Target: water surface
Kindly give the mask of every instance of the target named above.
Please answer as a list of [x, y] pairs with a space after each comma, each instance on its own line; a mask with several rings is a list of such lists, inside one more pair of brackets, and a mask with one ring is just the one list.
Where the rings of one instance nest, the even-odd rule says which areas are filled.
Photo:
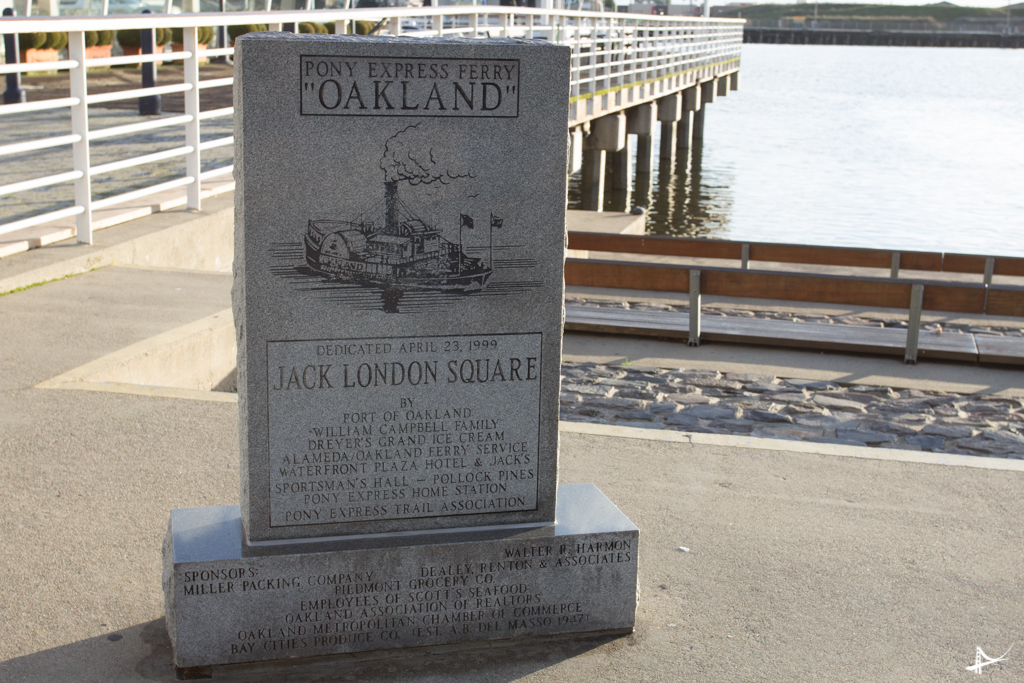
[[[742, 49], [741, 90], [708, 106], [704, 144], [698, 159], [686, 154], [652, 173], [649, 196], [642, 183], [629, 194], [609, 192], [606, 209], [649, 204], [649, 232], [746, 240], [1015, 255], [1024, 256], [1024, 78], [1024, 50], [746, 44]], [[578, 206], [576, 183], [571, 183], [570, 206]]]

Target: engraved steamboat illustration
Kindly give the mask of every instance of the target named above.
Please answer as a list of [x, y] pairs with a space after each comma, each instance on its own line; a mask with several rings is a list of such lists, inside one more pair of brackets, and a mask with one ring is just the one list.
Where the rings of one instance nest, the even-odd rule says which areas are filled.
[[[463, 228], [473, 229], [473, 218], [460, 213], [458, 244], [445, 239], [440, 228], [429, 224], [414, 214], [399, 200], [397, 180], [388, 180], [384, 184], [383, 222], [369, 212], [352, 220], [309, 220], [304, 240], [306, 262], [316, 273], [337, 281], [399, 290], [414, 289], [465, 292], [483, 289], [493, 272], [491, 262], [465, 254], [462, 242]], [[492, 215], [490, 228], [501, 227], [501, 219]]]

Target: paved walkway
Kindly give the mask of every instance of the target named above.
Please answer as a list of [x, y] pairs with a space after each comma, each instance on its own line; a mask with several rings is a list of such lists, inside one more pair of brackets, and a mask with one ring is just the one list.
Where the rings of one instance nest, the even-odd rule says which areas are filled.
[[[757, 439], [565, 424], [559, 473], [562, 483], [595, 482], [642, 530], [638, 631], [630, 637], [541, 641], [509, 647], [441, 648], [402, 653], [380, 660], [360, 656], [216, 669], [214, 681], [556, 681], [967, 680], [977, 645], [995, 657], [1024, 638], [1020, 609], [1024, 531], [1018, 521], [1024, 474], [1017, 460], [975, 459], [992, 469], [937, 465], [935, 457], [871, 459], [831, 444], [795, 444], [790, 451]], [[0, 573], [6, 580], [0, 596], [0, 681], [173, 681], [163, 617], [160, 549], [171, 508], [238, 503], [237, 406], [122, 394], [34, 389], [35, 384], [113, 351], [221, 310], [228, 305], [231, 275], [212, 272], [108, 267], [0, 297], [0, 501]], [[1007, 661], [985, 669], [991, 681], [1024, 679], [1024, 658], [1014, 648]], [[604, 338], [606, 354], [621, 350], [616, 340]], [[758, 349], [739, 349], [755, 363]]]

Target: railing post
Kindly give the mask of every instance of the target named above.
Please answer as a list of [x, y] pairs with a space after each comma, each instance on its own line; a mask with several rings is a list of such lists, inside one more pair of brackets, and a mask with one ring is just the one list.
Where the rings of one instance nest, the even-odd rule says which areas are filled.
[[[23, 103], [27, 101], [25, 92], [21, 87], [21, 73], [13, 73], [6, 76], [6, 89], [3, 94], [3, 104]], [[5, 60], [6, 64], [17, 64], [19, 60], [19, 42], [17, 33], [4, 34]], [[11, 8], [4, 8], [3, 17], [14, 17], [15, 11]]]
[[900, 252], [894, 250], [891, 257], [891, 264], [890, 277], [893, 279], [899, 279], [900, 263]]
[[[138, 108], [140, 115], [161, 115], [161, 95], [156, 95], [139, 97]], [[155, 29], [141, 29], [141, 54], [146, 55], [156, 54], [156, 40]], [[155, 87], [157, 82], [157, 62], [152, 62], [142, 64], [142, 88]], [[143, 9], [142, 14], [151, 14], [151, 10]]]
[[77, 65], [69, 70], [70, 96], [78, 99], [79, 103], [71, 107], [71, 130], [73, 135], [77, 135], [80, 139], [72, 144], [73, 169], [83, 175], [74, 181], [75, 206], [83, 208], [83, 212], [76, 216], [76, 238], [79, 243], [93, 244], [91, 205], [91, 190], [86, 67], [85, 60], [85, 34], [81, 30], [68, 33], [68, 49], [69, 59], [76, 61]]
[[912, 364], [916, 364], [917, 360], [921, 319], [924, 286], [920, 284], [914, 284], [911, 288], [911, 292], [908, 323], [905, 356], [905, 363]]
[[[219, 25], [216, 30], [217, 42], [217, 48], [228, 48], [229, 38], [226, 27], [223, 25]], [[228, 57], [224, 55], [215, 57], [210, 61], [213, 63], [228, 64]], [[226, 0], [219, 0], [219, 11], [223, 14], [226, 10]]]
[[185, 144], [193, 149], [186, 157], [186, 175], [195, 179], [187, 188], [187, 208], [195, 210], [201, 209], [201, 184], [200, 180], [201, 164], [200, 141], [200, 100], [198, 63], [199, 63], [197, 34], [199, 30], [195, 27], [184, 27], [183, 32], [184, 50], [193, 54], [184, 60], [184, 82], [192, 87], [184, 92], [184, 105], [185, 113], [193, 118], [185, 125]]
[[689, 316], [688, 345], [696, 347], [700, 345], [701, 324], [701, 300], [700, 285], [701, 271], [697, 269], [691, 269], [689, 272], [690, 277], [689, 286]]
[[750, 244], [744, 243], [741, 247], [741, 268], [745, 270], [749, 268]]

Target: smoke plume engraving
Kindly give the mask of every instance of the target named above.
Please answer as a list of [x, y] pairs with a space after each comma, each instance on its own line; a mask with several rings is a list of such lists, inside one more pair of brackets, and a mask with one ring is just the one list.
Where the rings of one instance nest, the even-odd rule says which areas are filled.
[[412, 185], [447, 185], [456, 179], [474, 178], [473, 174], [434, 149], [434, 138], [417, 124], [413, 124], [388, 139], [379, 165], [384, 172], [386, 184], [405, 180]]

